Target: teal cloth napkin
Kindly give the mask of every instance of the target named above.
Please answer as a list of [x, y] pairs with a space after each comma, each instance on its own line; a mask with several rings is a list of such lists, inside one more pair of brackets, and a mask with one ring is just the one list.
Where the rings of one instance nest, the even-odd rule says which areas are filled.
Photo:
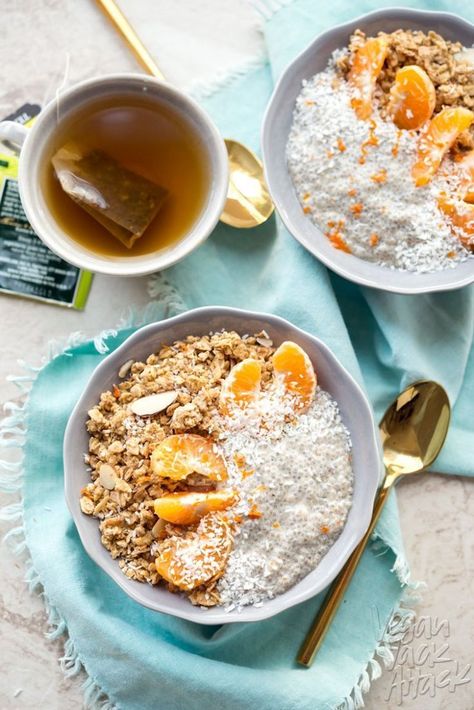
[[[68, 415], [102, 355], [91, 342], [68, 349], [39, 372], [31, 390], [26, 411], [27, 436], [24, 451], [24, 532], [32, 560], [31, 583], [41, 582], [59, 635], [66, 627], [70, 637], [62, 665], [72, 674], [83, 664], [88, 674], [87, 693], [89, 707], [102, 707], [99, 688], [122, 710], [147, 710], [158, 707], [170, 710], [201, 710], [209, 705], [227, 710], [257, 707], [263, 710], [316, 710], [335, 707], [344, 701], [348, 707], [360, 707], [361, 693], [381, 671], [373, 652], [390, 659], [390, 651], [380, 640], [393, 611], [398, 608], [407, 571], [393, 495], [378, 526], [385, 554], [371, 546], [365, 553], [346, 598], [311, 670], [299, 669], [293, 659], [322, 597], [317, 597], [268, 621], [208, 628], [146, 610], [128, 598], [85, 554], [65, 505], [62, 487], [62, 438]], [[473, 328], [473, 288], [448, 294], [402, 297], [359, 288], [332, 275], [290, 237], [276, 218], [261, 228], [240, 233], [220, 225], [205, 245], [165, 274], [187, 306], [223, 304], [276, 312], [322, 338], [367, 389], [378, 416], [404, 383], [423, 375], [443, 382], [455, 407], [453, 425], [437, 469], [449, 472], [472, 474], [469, 409], [474, 395]], [[274, 79], [289, 60], [320, 31], [331, 25], [385, 4], [357, 1], [357, 9], [339, 0], [321, 5], [315, 1], [297, 0], [281, 6], [264, 25], [270, 62], [253, 68], [202, 100], [225, 135], [231, 135], [258, 149], [260, 122]], [[473, 19], [470, 2], [430, 2], [430, 9], [448, 9]], [[109, 351], [121, 344], [131, 330], [123, 330], [105, 340]], [[162, 289], [158, 278], [153, 286], [158, 298]]]

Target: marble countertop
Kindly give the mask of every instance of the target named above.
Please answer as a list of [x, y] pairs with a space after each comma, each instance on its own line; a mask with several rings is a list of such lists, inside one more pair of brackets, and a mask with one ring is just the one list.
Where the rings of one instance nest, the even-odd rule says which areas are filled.
[[[456, 662], [459, 675], [472, 658], [474, 619], [472, 603], [474, 503], [474, 481], [453, 476], [421, 475], [399, 485], [398, 497], [407, 553], [413, 577], [428, 584], [417, 610], [419, 636], [407, 645], [403, 659], [374, 683], [365, 699], [368, 709], [393, 708], [443, 710], [470, 710], [474, 705], [474, 680], [456, 685]], [[134, 61], [95, 6], [86, 0], [20, 0], [3, 4], [0, 65], [4, 69], [0, 94], [0, 116], [8, 113], [24, 102], [35, 100], [43, 104], [60, 87], [100, 73], [116, 71], [139, 71]], [[214, 77], [218, 66], [220, 74], [264, 51], [252, 9], [234, 0], [161, 0], [160, 4], [149, 0], [124, 0], [121, 4], [169, 78], [182, 88]], [[82, 707], [81, 676], [66, 680], [59, 668], [61, 643], [46, 640], [46, 615], [40, 598], [29, 593], [24, 582], [24, 564], [3, 545], [0, 549], [0, 710], [19, 709], [71, 710]], [[91, 336], [115, 323], [130, 304], [145, 305], [148, 301], [145, 278], [117, 280], [96, 275], [85, 312], [74, 312], [30, 301], [0, 296], [1, 350], [0, 403], [17, 397], [17, 392], [5, 375], [19, 373], [18, 357], [38, 365], [46, 355], [49, 341], [79, 330]], [[433, 663], [419, 654], [421, 645], [431, 644], [430, 656], [433, 661], [433, 645], [439, 649], [444, 642], [444, 662]], [[445, 619], [448, 636], [432, 633]], [[0, 494], [0, 506], [7, 502], [6, 495]], [[230, 18], [233, 32], [227, 32]], [[408, 696], [399, 697], [404, 689]], [[3, 533], [8, 525], [1, 523]]]

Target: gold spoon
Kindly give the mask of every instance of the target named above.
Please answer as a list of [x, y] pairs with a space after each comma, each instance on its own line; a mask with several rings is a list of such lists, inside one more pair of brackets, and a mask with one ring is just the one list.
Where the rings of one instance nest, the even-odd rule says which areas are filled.
[[402, 391], [386, 411], [379, 426], [383, 449], [383, 459], [386, 471], [385, 477], [377, 495], [370, 525], [362, 540], [351, 555], [327, 595], [300, 649], [297, 660], [303, 666], [310, 667], [341, 602], [382, 511], [392, 486], [400, 477], [421, 472], [427, 468], [434, 462], [444, 443], [450, 422], [450, 405], [448, 397], [442, 386], [432, 381], [420, 381], [414, 383]]
[[[263, 166], [260, 160], [249, 148], [234, 140], [225, 139], [229, 160], [229, 187], [227, 200], [220, 220], [224, 223], [237, 228], [250, 228], [262, 224], [267, 221], [275, 210], [264, 179]], [[105, 14], [128, 44], [138, 61], [148, 73], [163, 81], [166, 79], [130, 24], [117, 5], [114, 0], [96, 0]]]

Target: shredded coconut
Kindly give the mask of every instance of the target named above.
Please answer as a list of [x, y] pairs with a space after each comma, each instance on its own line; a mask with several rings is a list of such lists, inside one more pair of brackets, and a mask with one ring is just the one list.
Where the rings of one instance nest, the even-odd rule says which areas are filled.
[[[233, 421], [228, 419], [228, 431], [219, 443], [228, 465], [229, 480], [226, 484], [237, 488], [241, 499], [231, 512], [242, 519], [224, 574], [217, 584], [221, 602], [229, 611], [249, 604], [260, 605], [263, 601], [287, 590], [314, 569], [320, 560], [340, 535], [351, 506], [353, 477], [350, 458], [351, 444], [349, 434], [341, 420], [337, 404], [328, 393], [318, 388], [315, 399], [307, 413], [294, 418], [293, 404], [288, 397], [283, 407], [281, 393], [276, 392], [265, 398], [266, 404], [254, 417], [247, 411]], [[293, 421], [288, 421], [289, 414], [293, 412]]]
[[290, 174], [301, 205], [310, 219], [331, 241], [335, 247], [347, 251], [360, 258], [390, 268], [414, 272], [431, 272], [454, 267], [460, 262], [470, 257], [470, 253], [452, 233], [448, 222], [437, 206], [437, 197], [447, 186], [447, 178], [440, 172], [427, 186], [415, 188], [410, 171], [415, 160], [418, 135], [415, 131], [399, 131], [391, 120], [384, 120], [375, 106], [370, 121], [359, 120], [350, 105], [351, 93], [349, 85], [337, 75], [334, 63], [342, 57], [340, 51], [335, 53], [327, 69], [305, 82], [296, 103], [293, 122], [287, 146], [287, 158]]

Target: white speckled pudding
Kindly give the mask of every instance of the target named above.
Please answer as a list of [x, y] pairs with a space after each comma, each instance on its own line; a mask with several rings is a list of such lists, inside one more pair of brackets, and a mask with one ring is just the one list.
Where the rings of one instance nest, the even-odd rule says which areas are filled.
[[289, 397], [283, 407], [281, 395], [266, 397], [266, 412], [263, 417], [263, 428], [251, 412], [241, 415], [237, 421], [227, 420], [230, 432], [220, 443], [227, 462], [230, 484], [238, 488], [240, 500], [232, 512], [243, 516], [224, 575], [218, 584], [221, 602], [229, 611], [249, 604], [258, 605], [291, 587], [313, 570], [341, 533], [351, 506], [353, 479], [350, 435], [341, 420], [337, 404], [328, 393], [318, 388], [313, 402], [307, 412], [288, 422], [288, 415], [294, 412]]
[[449, 222], [437, 206], [437, 199], [441, 192], [449, 190], [449, 185], [441, 170], [425, 187], [414, 187], [410, 169], [416, 159], [418, 137], [416, 131], [400, 131], [391, 120], [384, 120], [375, 105], [370, 121], [359, 120], [350, 105], [352, 94], [350, 86], [336, 71], [334, 61], [342, 52], [336, 52], [327, 69], [304, 82], [297, 100], [287, 147], [287, 162], [291, 178], [303, 210], [311, 221], [318, 226], [336, 248], [388, 268], [411, 272], [426, 273], [452, 268], [472, 256], [452, 232]]

